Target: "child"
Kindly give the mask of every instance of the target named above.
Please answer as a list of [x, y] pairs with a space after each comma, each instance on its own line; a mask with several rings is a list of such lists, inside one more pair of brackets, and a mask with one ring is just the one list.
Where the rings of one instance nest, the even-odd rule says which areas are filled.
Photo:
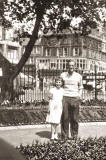
[[58, 131], [57, 129], [61, 119], [62, 110], [62, 106], [63, 92], [63, 87], [62, 89], [63, 82], [61, 78], [59, 76], [55, 81], [55, 87], [51, 88], [49, 92], [49, 114], [47, 115], [46, 122], [49, 122], [51, 125], [51, 139], [58, 139]]

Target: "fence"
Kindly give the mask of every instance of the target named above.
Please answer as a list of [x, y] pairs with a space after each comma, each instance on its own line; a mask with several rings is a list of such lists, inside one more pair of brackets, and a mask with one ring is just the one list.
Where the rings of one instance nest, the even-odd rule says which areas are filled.
[[[16, 96], [19, 100], [24, 101], [32, 102], [35, 101], [40, 101], [43, 99], [47, 99], [47, 95], [50, 88], [55, 78], [61, 74], [61, 72], [66, 71], [64, 70], [54, 70], [56, 69], [50, 70], [48, 69], [36, 70], [36, 67], [33, 65], [24, 66], [23, 70], [22, 71], [15, 80], [14, 83], [14, 89], [16, 92]], [[83, 92], [83, 99], [87, 100], [96, 99], [101, 99], [105, 101], [106, 97], [105, 89], [106, 87], [105, 83], [106, 75], [105, 77], [104, 73], [83, 73], [81, 70], [80, 74], [81, 73], [83, 77], [83, 83], [84, 87]]]

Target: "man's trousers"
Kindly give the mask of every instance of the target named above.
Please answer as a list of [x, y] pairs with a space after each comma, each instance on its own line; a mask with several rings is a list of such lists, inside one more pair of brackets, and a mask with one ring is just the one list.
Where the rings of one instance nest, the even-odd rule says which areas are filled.
[[79, 109], [80, 101], [79, 97], [65, 97], [64, 95], [63, 100], [63, 110], [61, 120], [61, 136], [64, 140], [65, 139], [69, 138], [69, 124], [70, 122], [70, 127], [71, 137], [76, 138], [77, 138], [78, 134], [78, 130], [79, 124], [78, 125], [79, 121], [78, 123], [79, 119]]

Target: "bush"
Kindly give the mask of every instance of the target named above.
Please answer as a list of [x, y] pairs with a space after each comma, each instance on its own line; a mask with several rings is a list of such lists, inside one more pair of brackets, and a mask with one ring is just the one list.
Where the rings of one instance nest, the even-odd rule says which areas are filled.
[[24, 125], [22, 124], [26, 125], [24, 124], [30, 124], [30, 119], [25, 111], [26, 110], [20, 109], [15, 110], [17, 109], [9, 109], [11, 110], [7, 109], [3, 109], [3, 111], [1, 108], [0, 117], [0, 126], [11, 126]]
[[90, 100], [82, 101], [81, 104], [83, 106], [106, 106], [106, 102], [103, 102], [105, 101], [101, 99], [101, 100], [96, 99], [92, 99]]
[[27, 145], [28, 146], [19, 145], [21, 146], [17, 148], [22, 155], [24, 155], [26, 160], [55, 160], [53, 159], [58, 160], [105, 160], [106, 158], [106, 137], [102, 137], [98, 138], [89, 138], [85, 140], [86, 139], [80, 139], [80, 138], [76, 140], [61, 141], [54, 141], [42, 144], [37, 142], [31, 146]]

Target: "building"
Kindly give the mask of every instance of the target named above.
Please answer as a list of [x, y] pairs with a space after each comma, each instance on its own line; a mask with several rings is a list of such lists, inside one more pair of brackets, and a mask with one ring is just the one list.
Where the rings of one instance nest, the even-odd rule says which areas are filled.
[[[58, 75], [59, 75], [62, 70], [66, 70], [67, 66], [67, 63], [69, 59], [74, 59], [76, 63], [76, 71], [77, 69], [80, 73], [84, 73], [90, 72], [94, 73], [95, 71], [95, 67], [97, 72], [106, 72], [106, 35], [105, 31], [105, 27], [100, 30], [94, 29], [96, 30], [92, 30], [92, 33], [87, 36], [81, 36], [78, 34], [73, 34], [68, 31], [63, 30], [65, 31], [63, 33], [53, 34], [52, 33], [46, 34], [39, 38], [36, 42], [33, 49], [31, 54], [23, 69], [23, 73], [26, 75], [29, 75], [35, 78], [33, 79], [36, 80], [36, 84], [35, 86], [41, 87], [41, 83], [40, 83], [37, 81], [42, 80], [40, 79], [45, 80], [41, 82], [45, 87], [50, 85], [46, 85], [44, 84], [48, 84], [51, 80], [52, 83], [52, 78]], [[23, 39], [22, 41], [21, 56], [24, 52], [25, 48], [27, 44], [28, 39]], [[89, 80], [88, 78], [86, 82], [90, 81]], [[24, 79], [24, 84], [25, 82], [25, 77]], [[38, 87], [37, 89], [36, 91], [38, 91]], [[39, 83], [38, 85], [37, 82]]]
[[[39, 46], [35, 44], [35, 48], [39, 47], [40, 52], [39, 50], [40, 55], [36, 56], [37, 52], [35, 50], [36, 67], [38, 71], [38, 78], [41, 79], [43, 78], [44, 85], [45, 87], [45, 82], [48, 84], [53, 81], [54, 78], [62, 72], [62, 71], [67, 69], [67, 63], [70, 59], [74, 59], [76, 64], [76, 70], [81, 73], [83, 73], [83, 79], [84, 89], [85, 87], [84, 93], [84, 98], [86, 94], [86, 96], [87, 100], [89, 96], [90, 95], [90, 99], [95, 97], [96, 99], [97, 95], [97, 85], [100, 86], [100, 92], [103, 92], [104, 96], [104, 101], [106, 98], [105, 99], [105, 94], [106, 82], [105, 84], [106, 76], [106, 27], [105, 27], [99, 30], [98, 29], [92, 30], [91, 34], [87, 36], [82, 36], [78, 34], [73, 34], [68, 31], [64, 31], [64, 33], [52, 34], [43, 35], [40, 41]], [[89, 88], [92, 94], [93, 92], [92, 97], [89, 93], [85, 91], [85, 90], [89, 90]], [[104, 87], [101, 85], [105, 83]], [[100, 97], [103, 98], [103, 96]]]
[[15, 37], [14, 32], [15, 31], [11, 28], [6, 29], [2, 26], [0, 26], [0, 51], [3, 55], [3, 56], [9, 60], [11, 62], [9, 63], [16, 64], [19, 62], [19, 61], [21, 57], [22, 51], [21, 52], [22, 47], [20, 46], [19, 42], [14, 41], [14, 35]]
[[[4, 28], [1, 24], [0, 26], [0, 96], [6, 98], [8, 97], [4, 97], [5, 95], [5, 93], [4, 93], [8, 88], [6, 82], [8, 83], [8, 78], [13, 72], [13, 66], [15, 66], [19, 61], [22, 55], [22, 48], [20, 44], [18, 44], [20, 43], [14, 40], [15, 36], [13, 28]], [[17, 79], [15, 80], [14, 81], [14, 86], [16, 89], [16, 83]], [[5, 81], [5, 85], [4, 83]]]
[[[37, 64], [40, 66], [37, 68], [42, 69], [58, 69], [62, 70], [66, 69], [66, 65], [68, 60], [71, 59], [75, 59], [76, 64], [76, 68], [79, 70], [85, 71], [89, 71], [93, 72], [95, 69], [95, 64], [97, 67], [97, 71], [103, 72], [106, 71], [106, 35], [104, 31], [92, 30], [92, 33], [88, 36], [81, 36], [77, 34], [66, 33], [60, 34], [55, 34], [45, 35], [42, 37], [41, 44], [40, 52], [41, 54], [40, 56], [36, 58]], [[37, 48], [36, 44], [35, 45]], [[36, 51], [35, 54], [36, 56]]]

